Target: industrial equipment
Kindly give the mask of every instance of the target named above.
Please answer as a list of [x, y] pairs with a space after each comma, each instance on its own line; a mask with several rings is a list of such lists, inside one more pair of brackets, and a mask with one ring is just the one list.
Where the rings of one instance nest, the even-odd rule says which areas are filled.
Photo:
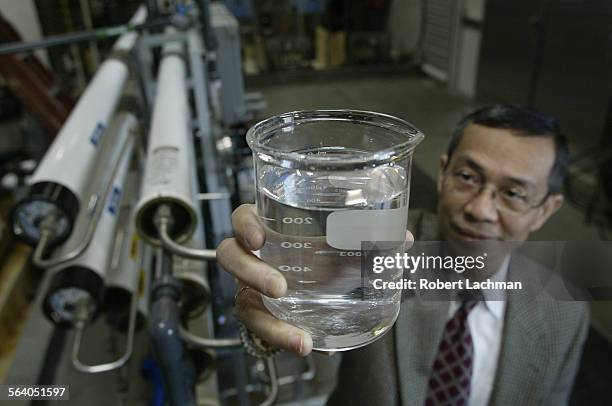
[[[170, 405], [221, 404], [273, 404], [278, 397], [301, 399], [310, 395], [302, 386], [315, 378], [314, 362], [274, 351], [253, 351], [258, 344], [232, 316], [234, 281], [216, 265], [214, 247], [232, 233], [231, 212], [247, 196], [252, 196], [253, 169], [244, 138], [247, 122], [263, 104], [256, 95], [245, 95], [241, 71], [239, 35], [236, 20], [218, 2], [169, 2], [169, 7], [141, 6], [128, 24], [104, 35], [121, 34], [108, 58], [102, 63], [33, 175], [24, 196], [13, 209], [11, 224], [15, 235], [34, 247], [33, 262], [45, 274], [35, 303], [44, 311], [32, 311], [22, 334], [33, 334], [44, 342], [36, 353], [29, 342], [22, 341], [15, 352], [36, 358], [36, 368], [24, 374], [23, 366], [14, 365], [4, 382], [36, 383], [89, 382], [84, 388], [112, 386], [107, 377], [120, 376], [123, 387], [115, 392], [130, 404], [151, 392]], [[76, 33], [29, 44], [0, 45], [0, 54], [93, 39], [90, 33]], [[76, 384], [71, 387], [71, 399], [90, 401], [92, 394]], [[146, 370], [146, 381], [137, 371]], [[150, 392], [147, 380], [156, 387]]]
[[[90, 243], [83, 253], [76, 258], [50, 270], [53, 274], [48, 295], [44, 303], [45, 312], [52, 321], [60, 325], [71, 325], [79, 318], [84, 318], [86, 322], [97, 316], [101, 310], [106, 276], [110, 263], [113, 244], [125, 181], [127, 177], [133, 149], [136, 120], [131, 114], [122, 117], [116, 128], [117, 134], [112, 140], [117, 153], [108, 155], [112, 158], [119, 158], [116, 163], [111, 159], [101, 161], [104, 166], [110, 166], [114, 175], [110, 185], [100, 197], [101, 202], [97, 203], [103, 206]], [[90, 219], [82, 217], [85, 227], [89, 228]]]
[[[103, 63], [76, 105], [30, 180], [30, 191], [28, 196], [15, 207], [12, 217], [13, 232], [32, 246], [39, 244], [42, 238], [42, 225], [49, 227], [49, 232], [41, 249], [57, 246], [65, 241], [70, 236], [76, 216], [85, 204], [87, 186], [92, 176], [92, 170], [99, 155], [99, 148], [106, 129], [118, 103], [129, 73], [126, 59], [137, 38], [137, 34], [131, 32], [125, 34], [118, 39], [113, 49], [114, 55]], [[142, 6], [130, 21], [138, 24], [146, 19], [146, 9]], [[69, 162], [73, 170], [65, 170], [65, 162]]]

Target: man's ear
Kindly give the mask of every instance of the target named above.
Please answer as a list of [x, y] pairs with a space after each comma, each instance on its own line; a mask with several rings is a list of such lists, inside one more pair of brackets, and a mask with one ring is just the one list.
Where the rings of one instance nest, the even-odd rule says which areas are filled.
[[439, 195], [441, 192], [443, 180], [443, 175], [448, 162], [448, 154], [444, 154], [440, 157], [439, 161], [439, 165], [437, 179], [437, 191]]
[[564, 201], [564, 196], [560, 193], [555, 193], [557, 194], [552, 194], [546, 198], [546, 200], [538, 209], [537, 217], [532, 223], [530, 228], [531, 232], [536, 231], [541, 228], [544, 223], [563, 205]]

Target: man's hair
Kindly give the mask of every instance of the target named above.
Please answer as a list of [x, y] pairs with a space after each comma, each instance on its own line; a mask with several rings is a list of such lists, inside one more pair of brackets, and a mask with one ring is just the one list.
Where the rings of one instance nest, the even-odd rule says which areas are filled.
[[502, 104], [494, 104], [477, 110], [463, 118], [457, 125], [452, 134], [451, 140], [447, 150], [447, 166], [453, 153], [459, 144], [465, 129], [471, 123], [478, 124], [486, 127], [507, 129], [521, 136], [547, 137], [553, 139], [555, 147], [555, 160], [548, 181], [548, 194], [562, 193], [569, 160], [569, 152], [566, 138], [562, 133], [557, 119], [553, 117], [520, 105]]

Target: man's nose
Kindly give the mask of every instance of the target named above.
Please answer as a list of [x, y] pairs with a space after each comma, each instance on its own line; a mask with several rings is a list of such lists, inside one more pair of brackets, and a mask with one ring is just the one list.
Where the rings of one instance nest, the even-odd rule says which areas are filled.
[[498, 222], [498, 208], [497, 210], [495, 191], [490, 191], [485, 187], [476, 194], [466, 205], [464, 209], [466, 214], [471, 217], [476, 221], [491, 222]]

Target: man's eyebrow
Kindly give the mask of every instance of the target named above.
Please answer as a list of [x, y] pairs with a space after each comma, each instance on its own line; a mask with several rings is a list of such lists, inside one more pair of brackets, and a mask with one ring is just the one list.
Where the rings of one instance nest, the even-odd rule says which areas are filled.
[[[479, 173], [479, 175], [486, 175], [483, 167], [471, 158], [469, 157], [460, 157], [457, 163], [464, 164], [468, 166], [472, 169]], [[504, 181], [518, 185], [527, 188], [531, 188], [531, 189], [535, 188], [535, 183], [528, 179], [524, 178], [511, 176], [512, 177], [507, 177], [503, 178]]]
[[505, 180], [523, 187], [531, 189], [535, 189], [535, 184], [531, 181], [527, 179], [514, 177], [506, 177]]
[[457, 164], [466, 165], [477, 172], [482, 175], [484, 175], [484, 168], [472, 159], [468, 157], [461, 157], [457, 160]]

